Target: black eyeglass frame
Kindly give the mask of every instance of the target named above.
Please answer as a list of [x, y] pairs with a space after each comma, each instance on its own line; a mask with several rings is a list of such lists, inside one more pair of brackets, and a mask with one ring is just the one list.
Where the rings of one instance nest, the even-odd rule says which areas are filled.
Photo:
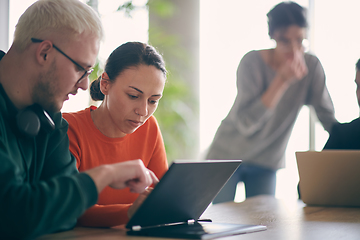
[[[88, 70], [87, 70], [74, 60], [66, 54], [60, 49], [55, 45], [53, 43], [52, 45], [56, 50], [62, 54], [67, 58], [74, 64], [81, 69], [84, 73], [77, 82], [78, 83], [79, 83], [84, 79], [90, 75], [93, 71], [94, 69], [92, 68]], [[40, 43], [44, 41], [44, 40], [39, 39], [35, 38], [31, 38], [31, 41], [34, 43]]]

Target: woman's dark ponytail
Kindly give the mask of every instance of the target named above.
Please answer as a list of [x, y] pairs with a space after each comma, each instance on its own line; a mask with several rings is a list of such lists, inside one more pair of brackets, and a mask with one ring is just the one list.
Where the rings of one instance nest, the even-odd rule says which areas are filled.
[[104, 100], [104, 94], [101, 92], [100, 87], [100, 82], [102, 77], [100, 75], [99, 78], [95, 80], [91, 83], [90, 90], [90, 94], [91, 98], [95, 101], [100, 101]]

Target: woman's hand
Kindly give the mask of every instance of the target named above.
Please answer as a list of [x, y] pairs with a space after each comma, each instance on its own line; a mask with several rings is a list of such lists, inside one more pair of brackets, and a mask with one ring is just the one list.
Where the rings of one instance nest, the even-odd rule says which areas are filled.
[[286, 90], [292, 84], [302, 79], [308, 72], [308, 70], [304, 59], [304, 55], [303, 50], [299, 50], [294, 53], [294, 57], [286, 61], [278, 70], [276, 75], [274, 79], [268, 88], [262, 96], [261, 99], [264, 105], [269, 108], [274, 108], [278, 103]]
[[278, 74], [280, 78], [284, 81], [289, 83], [293, 83], [297, 81], [302, 79], [308, 72], [308, 70], [304, 59], [304, 55], [303, 50], [299, 50], [294, 53], [294, 57], [292, 59], [288, 59], [279, 69]]

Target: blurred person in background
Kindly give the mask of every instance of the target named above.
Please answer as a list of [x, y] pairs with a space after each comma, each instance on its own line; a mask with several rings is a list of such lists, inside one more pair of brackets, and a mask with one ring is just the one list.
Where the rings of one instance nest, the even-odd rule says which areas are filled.
[[241, 59], [237, 72], [237, 96], [228, 116], [221, 122], [205, 159], [240, 159], [244, 161], [214, 200], [213, 203], [233, 201], [235, 197], [237, 182], [244, 181], [246, 198], [262, 194], [275, 195], [276, 181], [276, 174], [277, 170], [284, 167], [285, 163], [284, 155], [289, 138], [300, 109], [305, 105], [312, 106], [315, 110], [318, 118], [326, 130], [330, 131], [336, 120], [334, 116], [334, 107], [325, 83], [325, 75], [322, 65], [316, 56], [304, 52], [303, 41], [305, 39], [307, 27], [306, 10], [295, 2], [281, 2], [268, 12], [268, 31], [270, 38], [276, 42], [275, 48], [250, 51]]
[[[324, 146], [324, 150], [329, 149], [355, 150], [360, 150], [360, 118], [357, 118], [348, 123], [339, 123], [334, 125], [331, 130], [328, 140]], [[356, 72], [355, 76], [356, 92], [358, 104], [360, 107], [360, 58], [356, 64]]]

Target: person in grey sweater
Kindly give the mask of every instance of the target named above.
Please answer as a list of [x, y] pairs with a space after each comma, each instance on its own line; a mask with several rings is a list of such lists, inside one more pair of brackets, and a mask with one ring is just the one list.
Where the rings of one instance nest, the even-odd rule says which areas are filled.
[[323, 68], [318, 58], [308, 53], [304, 53], [304, 49], [302, 43], [305, 36], [307, 25], [304, 8], [293, 2], [283, 2], [275, 6], [268, 14], [269, 37], [277, 42], [275, 48], [255, 51], [251, 51], [244, 56], [240, 62], [237, 72], [237, 88], [238, 92], [234, 104], [226, 118], [222, 121], [207, 154], [206, 159], [240, 159], [244, 161], [239, 168], [217, 196], [213, 203], [225, 202], [234, 200], [237, 183], [241, 181], [245, 183], [246, 197], [264, 194], [275, 195], [276, 177], [276, 171], [284, 166], [284, 154], [292, 130], [300, 109], [305, 105], [311, 105], [315, 110], [318, 118], [326, 130], [330, 131], [333, 124], [337, 122], [334, 116], [334, 109], [332, 101], [325, 84], [325, 76]]

